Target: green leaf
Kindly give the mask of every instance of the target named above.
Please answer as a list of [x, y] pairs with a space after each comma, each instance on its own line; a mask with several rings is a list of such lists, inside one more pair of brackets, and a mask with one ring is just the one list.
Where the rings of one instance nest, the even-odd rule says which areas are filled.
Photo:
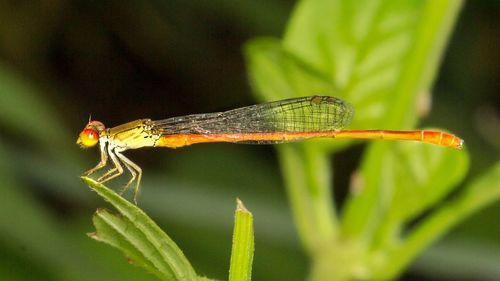
[[237, 199], [237, 207], [235, 213], [235, 224], [234, 228], [232, 246], [230, 266], [229, 277], [229, 281], [251, 281], [252, 266], [254, 250], [254, 241], [253, 218], [252, 214], [246, 209], [241, 200]]
[[[386, 239], [403, 223], [414, 218], [447, 195], [464, 177], [468, 168], [468, 153], [464, 150], [457, 150], [416, 142], [400, 142], [381, 145], [385, 152], [384, 154], [374, 153], [374, 150], [368, 152], [363, 162], [361, 170], [352, 186], [351, 200], [346, 208], [348, 217], [344, 217], [343, 224], [343, 233], [348, 236], [352, 235], [357, 227], [364, 225], [367, 231], [365, 238], [377, 231], [382, 232], [378, 234], [378, 239]], [[379, 204], [373, 207], [377, 210], [369, 213], [366, 208], [375, 200], [379, 200]], [[391, 144], [393, 149], [386, 148]], [[381, 166], [381, 171], [377, 168]]]
[[284, 50], [279, 40], [268, 38], [260, 38], [248, 42], [245, 47], [245, 54], [251, 82], [257, 94], [265, 101], [269, 101], [283, 99], [293, 97], [308, 96], [316, 94], [331, 95], [336, 93], [334, 85], [330, 82], [328, 77], [308, 65], [306, 62], [302, 61], [291, 53]]
[[485, 174], [478, 178], [469, 185], [467, 187], [464, 192], [462, 197], [459, 198], [460, 209], [463, 214], [468, 214], [476, 211], [481, 208], [494, 202], [500, 199], [500, 161], [498, 161]]
[[[391, 91], [391, 96], [385, 95], [385, 101], [389, 106], [384, 109], [383, 122], [374, 122], [367, 120], [366, 124], [376, 125], [384, 124], [390, 129], [410, 128], [414, 125], [417, 117], [415, 104], [419, 95], [428, 93], [435, 73], [439, 64], [444, 45], [448, 37], [453, 23], [461, 6], [462, 1], [386, 1], [382, 7], [402, 9], [398, 12], [394, 11], [387, 15], [385, 9], [383, 15], [378, 18], [382, 22], [399, 15], [413, 14], [415, 18], [408, 24], [408, 28], [404, 28], [405, 32], [411, 35], [411, 44], [406, 47], [406, 54], [400, 58], [401, 68], [398, 72], [397, 82], [390, 88], [385, 89]], [[350, 237], [367, 236], [379, 222], [378, 216], [384, 212], [383, 208], [388, 195], [378, 188], [381, 180], [379, 179], [349, 197], [346, 204], [343, 221], [344, 225], [343, 232]], [[381, 160], [392, 148], [392, 143], [378, 142], [370, 145], [365, 157], [370, 164], [364, 164], [373, 175], [384, 175], [386, 168]], [[358, 107], [358, 113], [362, 110]], [[390, 49], [390, 45], [385, 47]]]
[[[449, 149], [433, 145], [416, 142], [398, 142], [393, 144], [394, 149], [388, 150], [381, 159], [367, 157], [364, 162], [359, 177], [360, 186], [355, 188], [377, 190], [381, 193], [381, 204], [377, 213], [373, 215], [370, 222], [373, 228], [375, 243], [372, 247], [382, 246], [391, 240], [403, 224], [414, 218], [434, 205], [453, 190], [464, 177], [468, 168], [468, 153], [464, 150]], [[382, 174], [373, 171], [371, 167], [379, 163], [384, 167]], [[345, 221], [344, 227], [349, 228], [349, 222]]]
[[500, 199], [500, 162], [497, 162], [491, 169], [468, 185], [463, 192], [437, 210], [411, 230], [406, 239], [392, 252], [384, 266], [380, 268], [374, 279], [379, 280], [388, 280], [396, 278], [407, 265], [424, 249], [431, 243], [448, 231], [454, 226], [476, 211]]
[[306, 62], [329, 78], [339, 89], [338, 95], [353, 104], [357, 112], [352, 127], [357, 129], [382, 127], [392, 118], [397, 118], [389, 114], [392, 104], [403, 97], [397, 95], [415, 96], [416, 92], [395, 93], [396, 88], [404, 72], [415, 38], [416, 28], [424, 1], [373, 1], [369, 0], [357, 1], [315, 0], [311, 1], [301, 1], [294, 13], [287, 29], [283, 44], [286, 49]]
[[194, 270], [182, 252], [169, 236], [162, 231], [142, 210], [121, 197], [113, 191], [89, 178], [83, 177], [82, 179], [95, 191], [118, 210], [121, 215], [116, 215], [104, 210], [98, 210], [94, 216], [93, 220], [97, 231], [88, 235], [92, 238], [106, 243], [121, 250], [129, 258], [131, 262], [145, 268], [162, 280], [199, 280]]
[[328, 77], [330, 81], [338, 87], [340, 95], [355, 106], [357, 114], [352, 127], [359, 129], [389, 126], [392, 130], [414, 125], [416, 118], [414, 105], [418, 95], [427, 93], [434, 76], [444, 44], [462, 1], [377, 1], [367, 0], [353, 1], [331, 0], [301, 1], [295, 10], [287, 29], [283, 43], [284, 48], [307, 63], [309, 67], [314, 68]]
[[[394, 187], [387, 193], [392, 195], [390, 199], [390, 206], [388, 210], [389, 216], [398, 221], [406, 221], [412, 219], [433, 205], [445, 196], [462, 181], [468, 169], [468, 165], [469, 161], [467, 151], [463, 150], [447, 149], [442, 147], [413, 142], [400, 142], [395, 149], [390, 152], [383, 161], [387, 165], [387, 174], [385, 172], [381, 182], [386, 188]], [[388, 174], [390, 178], [384, 178]]]

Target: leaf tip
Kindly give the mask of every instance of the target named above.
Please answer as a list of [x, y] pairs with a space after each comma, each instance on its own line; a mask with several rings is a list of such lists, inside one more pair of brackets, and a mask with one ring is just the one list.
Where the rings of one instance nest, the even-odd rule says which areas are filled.
[[88, 185], [92, 187], [94, 187], [99, 184], [98, 182], [91, 178], [86, 176], [80, 176], [81, 179]]
[[100, 239], [97, 232], [90, 232], [86, 234], [89, 238], [96, 240], [100, 240]]
[[250, 213], [246, 207], [245, 206], [243, 202], [238, 198], [236, 198], [236, 211], [239, 212], [237, 211], [241, 212]]

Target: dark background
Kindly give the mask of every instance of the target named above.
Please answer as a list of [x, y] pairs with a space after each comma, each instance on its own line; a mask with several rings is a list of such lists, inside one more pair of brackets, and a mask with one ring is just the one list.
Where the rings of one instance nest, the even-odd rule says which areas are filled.
[[[36, 90], [37, 99], [46, 102], [51, 115], [60, 123], [52, 128], [65, 132], [44, 131], [46, 144], [29, 138], [11, 122], [2, 120], [0, 139], [16, 159], [20, 153], [29, 159], [52, 157], [74, 161], [72, 165], [61, 163], [38, 170], [30, 160], [14, 161], [11, 168], [22, 184], [23, 194], [45, 211], [54, 223], [70, 230], [64, 236], [80, 236], [93, 229], [90, 220], [91, 212], [103, 203], [79, 181], [77, 175], [98, 162], [97, 151], [82, 151], [73, 143], [90, 116], [112, 127], [139, 118], [161, 119], [178, 115], [225, 110], [254, 103], [245, 70], [241, 46], [255, 36], [280, 36], [295, 2], [283, 0], [232, 1], [228, 0], [196, 1], [72, 1], [56, 0], [34, 1], [2, 1], [0, 7], [0, 75], [14, 75]], [[181, 246], [197, 271], [214, 278], [225, 278], [229, 259], [233, 201], [236, 196], [243, 197], [256, 216], [256, 233], [255, 280], [303, 280], [307, 271], [307, 260], [301, 250], [294, 231], [272, 147], [223, 145], [195, 146], [177, 150], [143, 150], [126, 153], [144, 169], [143, 206]], [[438, 124], [464, 138], [471, 156], [470, 180], [499, 160], [500, 142], [500, 51], [500, 2], [492, 1], [470, 1], [465, 4], [450, 41], [434, 89], [432, 110], [421, 126]], [[403, 278], [421, 280], [469, 280], [471, 275], [484, 280], [499, 280], [500, 248], [500, 207], [498, 203], [471, 218], [423, 255]], [[35, 267], [33, 275], [47, 274], [46, 280], [52, 280], [50, 270], [37, 259], [26, 258], [17, 247], [8, 248], [8, 236], [0, 237], [2, 261], [11, 261], [0, 268], [23, 271], [24, 267]], [[342, 163], [355, 161], [364, 147], [358, 146], [340, 155], [335, 161], [347, 173], [337, 172], [339, 182], [346, 182], [350, 172]], [[19, 110], [28, 115], [35, 111], [38, 104], [21, 103]], [[102, 261], [124, 263], [120, 254], [105, 248], [112, 257]], [[61, 135], [69, 144], [62, 157], [57, 151]], [[90, 247], [97, 248], [106, 246], [90, 241]], [[62, 165], [67, 167], [62, 176], [57, 174]], [[195, 209], [204, 210], [202, 217]]]

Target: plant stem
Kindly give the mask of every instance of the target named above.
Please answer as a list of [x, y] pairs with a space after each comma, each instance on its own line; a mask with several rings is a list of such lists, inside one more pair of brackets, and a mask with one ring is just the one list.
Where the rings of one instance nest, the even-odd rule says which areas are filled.
[[247, 210], [240, 199], [237, 199], [237, 206], [235, 214], [235, 222], [233, 235], [231, 257], [229, 275], [229, 281], [250, 281], [251, 279], [252, 266], [254, 250], [254, 241], [253, 218], [252, 214]]
[[[393, 129], [407, 129], [415, 126], [417, 119], [414, 105], [418, 96], [429, 91], [439, 65], [444, 48], [463, 1], [427, 1], [423, 8], [413, 41], [413, 46], [408, 55], [393, 94], [393, 101], [388, 111], [385, 115], [388, 119], [386, 126]], [[383, 218], [384, 210], [380, 209], [383, 193], [377, 180], [367, 183], [363, 192], [349, 198], [347, 202], [342, 221], [344, 235], [352, 239], [366, 239], [369, 244], [374, 232]], [[390, 152], [391, 146], [385, 143], [373, 143], [368, 150], [363, 161], [363, 169], [366, 173], [383, 175], [386, 168], [380, 160], [386, 154]]]
[[418, 114], [415, 114], [416, 107], [414, 105], [418, 96], [428, 92], [434, 82], [445, 47], [463, 2], [460, 0], [445, 0], [443, 1], [427, 1], [422, 10], [419, 23], [416, 30], [414, 41], [414, 45], [410, 52], [409, 57], [403, 70], [393, 95], [395, 100], [387, 115], [392, 116], [397, 118], [388, 118], [389, 122], [388, 127], [401, 129], [414, 127], [417, 120]]
[[315, 149], [309, 144], [291, 144], [280, 146], [278, 150], [280, 160], [288, 195], [292, 210], [296, 226], [303, 245], [307, 252], [311, 254], [317, 249], [334, 238], [337, 231], [337, 219], [332, 201], [331, 186], [331, 169], [327, 155], [323, 152]]

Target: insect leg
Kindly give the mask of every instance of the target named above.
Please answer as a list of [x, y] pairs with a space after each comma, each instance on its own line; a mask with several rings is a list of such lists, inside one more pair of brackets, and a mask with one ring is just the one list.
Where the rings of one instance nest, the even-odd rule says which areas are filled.
[[99, 163], [93, 168], [83, 173], [82, 176], [89, 176], [98, 170], [102, 169], [106, 164], [108, 159], [108, 155], [106, 151], [106, 144], [105, 142], [101, 142], [100, 145], [101, 159]]
[[130, 164], [131, 161], [122, 154], [120, 152], [116, 152], [116, 156], [121, 160], [122, 164], [129, 170], [132, 175], [131, 179], [124, 185], [120, 192], [120, 194], [123, 194], [134, 181], [137, 177], [137, 172]]
[[[116, 153], [120, 159], [126, 166], [130, 170], [133, 175], [133, 178], [129, 181], [125, 187], [125, 190], [137, 177], [136, 185], [134, 191], [134, 201], [136, 205], [137, 203], [137, 198], [139, 190], [139, 186], [141, 181], [142, 175], [142, 170], [139, 166], [123, 155], [118, 152]], [[136, 174], [132, 173], [131, 169], [135, 170]]]
[[123, 168], [120, 163], [120, 162], [115, 154], [114, 149], [115, 148], [109, 148], [109, 145], [108, 147], [108, 153], [115, 167], [109, 170], [97, 180], [99, 183], [103, 183], [108, 181], [122, 174], [123, 174]]

